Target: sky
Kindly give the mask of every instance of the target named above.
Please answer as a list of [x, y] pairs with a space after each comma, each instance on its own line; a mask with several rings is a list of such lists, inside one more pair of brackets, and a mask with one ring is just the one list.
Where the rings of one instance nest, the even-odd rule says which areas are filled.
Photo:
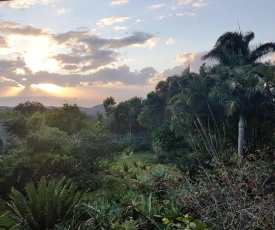
[[[197, 72], [199, 68], [205, 61], [201, 61], [201, 56], [207, 53], [214, 45], [219, 36], [228, 31], [255, 32], [255, 38], [251, 43], [252, 47], [268, 42], [275, 42], [275, 0], [149, 0], [13, 0], [9, 2], [0, 2], [0, 105], [9, 106], [15, 106], [22, 102], [29, 101], [39, 101], [45, 105], [61, 106], [65, 103], [74, 104], [85, 107], [91, 107], [101, 103], [108, 97], [113, 96], [117, 102], [124, 101], [136, 96], [145, 98], [148, 93], [154, 90], [155, 85], [169, 76], [179, 74], [190, 65], [192, 71]], [[266, 60], [275, 61], [275, 55], [270, 55]], [[207, 61], [207, 65], [214, 65], [215, 61]]]

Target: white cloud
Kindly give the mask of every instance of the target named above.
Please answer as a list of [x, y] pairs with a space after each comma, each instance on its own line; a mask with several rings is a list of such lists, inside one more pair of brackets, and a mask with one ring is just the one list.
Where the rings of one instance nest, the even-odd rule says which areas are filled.
[[151, 37], [153, 38], [148, 39], [143, 46], [145, 46], [151, 48], [155, 47], [159, 40], [159, 38], [155, 37]]
[[100, 28], [101, 27], [107, 26], [117, 23], [121, 23], [129, 19], [129, 17], [118, 16], [114, 16], [109, 18], [104, 18], [100, 20], [97, 24]]
[[193, 13], [187, 12], [183, 12], [181, 13], [176, 13], [177, 18], [178, 17], [189, 16], [195, 16], [195, 14]]
[[41, 4], [46, 5], [50, 3], [55, 3], [60, 1], [62, 0], [11, 0], [13, 1], [9, 1], [2, 3], [13, 9], [16, 9], [29, 8], [33, 5], [37, 4]]
[[206, 63], [208, 65], [212, 65], [217, 64], [217, 62], [213, 60], [201, 60], [201, 57], [207, 53], [208, 52], [200, 52], [190, 53], [190, 52], [188, 53], [180, 54], [176, 56], [176, 61], [181, 62], [182, 62], [183, 65], [186, 66], [190, 65], [191, 71], [196, 72], [198, 72], [200, 67], [203, 63]]
[[207, 3], [206, 3], [202, 0], [198, 0], [198, 1], [193, 3], [192, 6], [197, 8], [201, 7], [206, 6], [209, 4]]
[[153, 19], [157, 20], [162, 20], [166, 18], [168, 16], [159, 16]]
[[55, 12], [58, 14], [64, 14], [69, 12], [71, 10], [68, 9], [63, 8], [59, 9], [55, 9]]
[[116, 31], [125, 30], [129, 27], [123, 26], [115, 26], [114, 29]]
[[167, 4], [163, 3], [165, 4], [160, 4], [152, 5], [148, 7], [149, 10], [153, 10], [161, 8], [165, 6]]
[[140, 19], [136, 19], [136, 23], [145, 22], [147, 20]]
[[191, 0], [178, 0], [178, 5], [186, 5], [191, 3], [193, 1]]
[[181, 65], [177, 66], [163, 70], [162, 72], [156, 73], [151, 77], [148, 81], [150, 84], [155, 85], [160, 81], [164, 80], [168, 77], [170, 76], [177, 75], [181, 74], [182, 72], [186, 67], [185, 65]]
[[171, 45], [174, 44], [174, 39], [170, 38], [165, 42], [167, 45]]
[[110, 4], [110, 5], [115, 6], [119, 5], [126, 4], [130, 1], [128, 0], [113, 0]]

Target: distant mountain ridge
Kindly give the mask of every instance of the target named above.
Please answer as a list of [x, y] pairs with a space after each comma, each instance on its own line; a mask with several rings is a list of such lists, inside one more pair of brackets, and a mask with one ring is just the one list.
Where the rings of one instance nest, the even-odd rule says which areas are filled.
[[90, 108], [83, 107], [79, 107], [80, 110], [88, 115], [96, 115], [98, 113], [102, 113], [103, 115], [105, 114], [105, 110], [103, 104], [99, 104], [101, 105], [96, 105]]
[[[79, 107], [80, 111], [81, 111], [85, 113], [90, 116], [93, 116], [97, 114], [98, 113], [100, 113], [105, 114], [105, 110], [103, 104], [98, 104], [100, 105], [96, 105], [90, 108], [83, 107]], [[0, 106], [0, 111], [11, 110], [15, 107], [5, 106]], [[50, 106], [46, 106], [46, 108], [51, 109], [55, 108], [59, 108], [61, 107]]]

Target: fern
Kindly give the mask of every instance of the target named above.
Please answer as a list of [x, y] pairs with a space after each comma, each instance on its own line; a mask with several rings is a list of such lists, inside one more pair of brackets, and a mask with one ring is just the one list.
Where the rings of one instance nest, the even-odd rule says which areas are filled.
[[9, 211], [9, 217], [20, 225], [23, 229], [34, 230], [45, 230], [53, 227], [64, 220], [68, 219], [73, 216], [74, 212], [75, 211], [83, 196], [78, 192], [75, 184], [65, 178], [58, 180], [52, 180], [48, 182], [43, 177], [36, 187], [34, 183], [28, 184], [25, 189], [26, 196], [14, 189], [12, 189], [10, 196], [11, 201], [5, 203], [5, 205]]

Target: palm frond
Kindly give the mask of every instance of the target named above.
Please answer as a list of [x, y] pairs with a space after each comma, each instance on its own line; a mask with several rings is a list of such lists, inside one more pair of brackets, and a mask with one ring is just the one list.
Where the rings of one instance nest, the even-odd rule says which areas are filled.
[[248, 46], [250, 42], [254, 39], [255, 35], [252, 31], [247, 31], [249, 32], [246, 32], [243, 38], [244, 41], [247, 46]]
[[271, 52], [275, 52], [275, 43], [267, 43], [263, 44], [255, 48], [251, 53], [250, 58], [250, 62], [254, 62], [258, 59], [270, 53]]

